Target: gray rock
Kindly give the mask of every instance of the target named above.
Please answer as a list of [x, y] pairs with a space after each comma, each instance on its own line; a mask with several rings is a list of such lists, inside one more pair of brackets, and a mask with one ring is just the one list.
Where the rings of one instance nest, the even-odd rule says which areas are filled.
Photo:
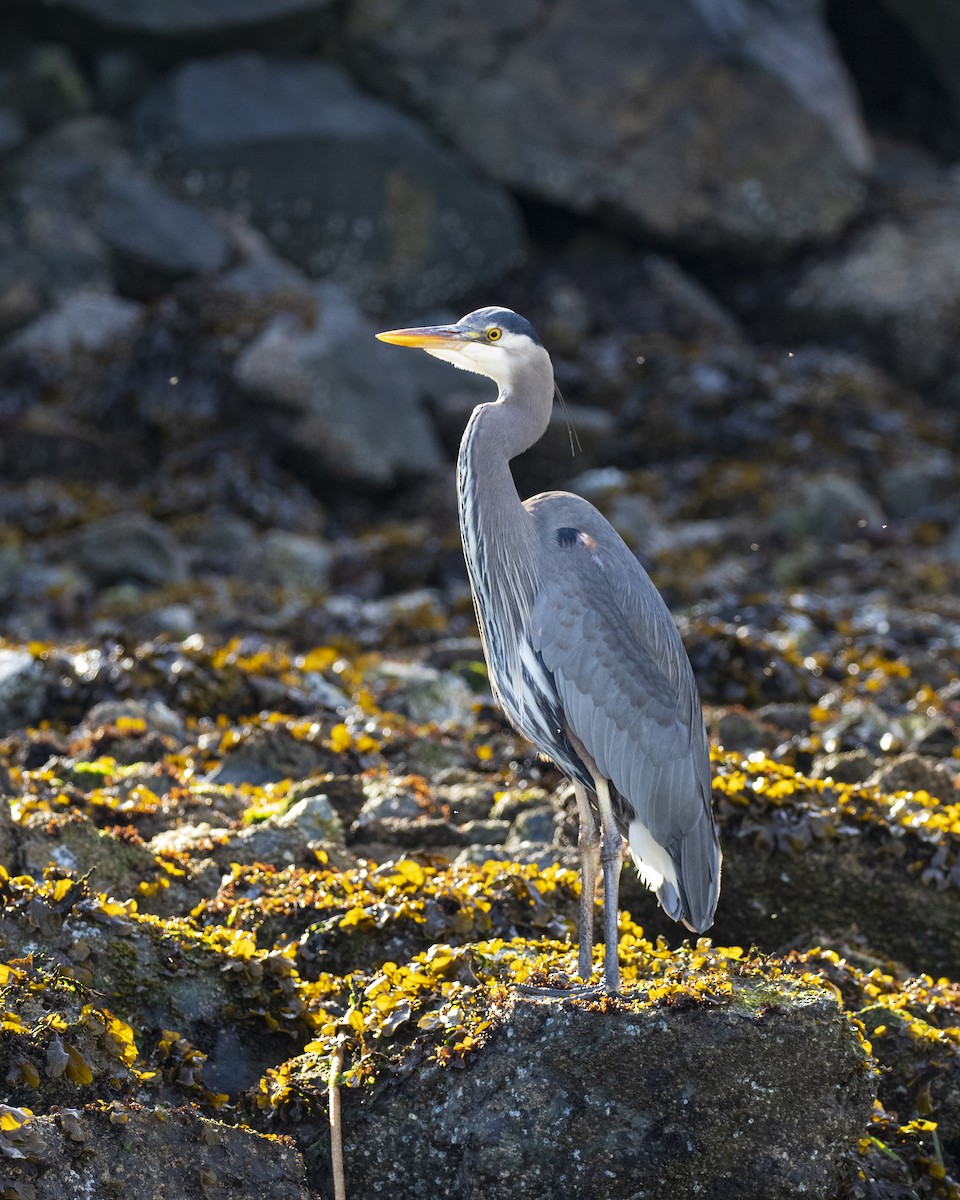
[[352, 0], [346, 7], [344, 47], [370, 85], [408, 103], [493, 179], [566, 208], [587, 213], [611, 212], [660, 238], [707, 250], [783, 251], [806, 240], [831, 237], [860, 207], [871, 152], [851, 86], [813, 0], [774, 5], [761, 0], [681, 0], [666, 7], [658, 0], [605, 0], [600, 9], [572, 3], [441, 7], [424, 0]]
[[375, 327], [364, 318], [347, 292], [336, 284], [316, 284], [317, 312], [314, 326], [307, 328], [289, 314], [275, 318], [238, 358], [235, 367], [235, 380], [252, 399], [268, 406], [295, 465], [307, 478], [320, 482], [333, 478], [379, 487], [393, 483], [398, 476], [429, 472], [438, 469], [443, 460], [432, 428], [420, 404], [415, 369], [374, 339]]
[[792, 539], [808, 537], [818, 538], [851, 537], [864, 530], [878, 531], [884, 519], [878, 504], [856, 481], [834, 473], [827, 473], [803, 481], [770, 516], [770, 527], [773, 532]]
[[121, 287], [135, 294], [151, 295], [178, 279], [195, 274], [216, 272], [226, 264], [230, 249], [229, 240], [216, 223], [199, 209], [174, 197], [158, 184], [140, 173], [113, 171], [105, 178], [94, 220], [96, 231], [119, 262]]
[[405, 784], [402, 780], [388, 778], [382, 780], [378, 779], [364, 780], [363, 791], [366, 798], [357, 818], [357, 825], [361, 827], [375, 821], [394, 818], [403, 819], [416, 819], [431, 811], [430, 806], [423, 803], [423, 797], [411, 786]]
[[54, 0], [54, 4], [111, 28], [164, 37], [181, 37], [193, 35], [219, 33], [279, 22], [292, 17], [303, 17], [315, 27], [316, 20], [333, 7], [333, 0], [164, 0], [161, 4], [154, 0]]
[[327, 796], [323, 794], [313, 794], [302, 798], [279, 816], [267, 819], [279, 829], [297, 827], [309, 843], [318, 842], [335, 842], [342, 845], [344, 838], [344, 830], [340, 817], [332, 806]]
[[138, 303], [101, 292], [81, 290], [64, 294], [53, 309], [41, 315], [14, 335], [5, 346], [6, 353], [36, 363], [43, 376], [75, 370], [82, 360], [105, 354], [115, 344], [129, 338], [140, 321], [142, 310]]
[[441, 147], [420, 125], [359, 91], [334, 65], [305, 60], [269, 60], [251, 54], [185, 64], [149, 91], [136, 112], [136, 126], [142, 145], [159, 144], [164, 152], [156, 167], [199, 198], [245, 214], [290, 259], [310, 272], [343, 280], [357, 295], [403, 305], [405, 310], [457, 294], [500, 277], [518, 258], [522, 245], [520, 221], [510, 199], [498, 189], [475, 178], [455, 154]]
[[923, 387], [935, 384], [960, 367], [956, 338], [957, 317], [960, 312], [960, 201], [954, 204], [926, 205], [915, 212], [881, 219], [855, 238], [847, 251], [807, 270], [786, 302], [797, 332], [830, 339], [840, 330], [861, 335], [906, 379]]
[[[4, 1174], [12, 1193], [38, 1200], [57, 1200], [65, 1194], [109, 1194], [119, 1177], [130, 1195], [188, 1195], [201, 1177], [215, 1180], [221, 1200], [247, 1200], [251, 1196], [282, 1196], [287, 1200], [307, 1200], [302, 1157], [294, 1148], [246, 1129], [232, 1128], [185, 1110], [117, 1102], [108, 1112], [91, 1106], [33, 1117], [16, 1131], [24, 1150], [14, 1150]], [[82, 1143], [83, 1163], [78, 1165], [78, 1143]]]
[[371, 673], [371, 678], [377, 680], [383, 690], [380, 700], [382, 707], [402, 714], [415, 722], [434, 722], [441, 725], [451, 723], [460, 727], [472, 720], [478, 699], [460, 676], [418, 663], [386, 660], [380, 663]]
[[186, 575], [182, 552], [176, 540], [166, 527], [137, 510], [116, 514], [91, 523], [82, 529], [72, 543], [77, 563], [100, 585], [127, 581], [156, 585], [184, 579]]
[[558, 824], [558, 814], [549, 804], [527, 808], [518, 814], [511, 825], [505, 848], [510, 851], [524, 844], [533, 843], [543, 846], [552, 844], [556, 836]]
[[48, 674], [42, 662], [25, 650], [0, 649], [0, 734], [35, 723], [43, 716], [48, 693]]
[[357, 1195], [389, 1194], [399, 1200], [428, 1194], [499, 1200], [589, 1197], [593, 1200], [620, 1200], [624, 1197], [726, 1197], [749, 1200], [836, 1194], [868, 1115], [876, 1087], [854, 1029], [832, 1000], [788, 998], [780, 985], [763, 980], [736, 984], [743, 1001], [729, 1005], [679, 1004], [673, 1008], [619, 1002], [603, 1008], [548, 999], [512, 997], [476, 1054], [458, 1072], [428, 1063], [364, 1097], [363, 1105], [345, 1099], [344, 1154]]
[[186, 738], [186, 727], [181, 716], [161, 700], [104, 700], [93, 706], [85, 715], [79, 727], [79, 733], [89, 733], [107, 725], [115, 725], [119, 719], [143, 721], [147, 730], [173, 738], [180, 743]]
[[21, 145], [27, 136], [26, 126], [21, 117], [14, 111], [6, 107], [0, 107], [0, 157]]
[[328, 545], [319, 539], [283, 530], [272, 530], [262, 540], [252, 546], [247, 558], [248, 568], [260, 578], [266, 578], [285, 587], [315, 591], [328, 587], [332, 557], [332, 552]]

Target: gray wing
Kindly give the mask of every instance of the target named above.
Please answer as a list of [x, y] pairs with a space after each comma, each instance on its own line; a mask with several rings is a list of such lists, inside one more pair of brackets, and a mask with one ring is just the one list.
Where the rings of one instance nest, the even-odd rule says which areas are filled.
[[[700, 931], [711, 924], [719, 890], [719, 849], [712, 815], [709, 753], [695, 680], [675, 624], [655, 586], [611, 526], [583, 500], [581, 512], [565, 501], [552, 521], [537, 513], [545, 552], [541, 565], [541, 586], [532, 611], [531, 642], [553, 676], [567, 722], [628, 806], [658, 845], [668, 852], [676, 867], [680, 894], [667, 882], [657, 892], [668, 914]], [[557, 519], [577, 519], [576, 526], [557, 526]]]

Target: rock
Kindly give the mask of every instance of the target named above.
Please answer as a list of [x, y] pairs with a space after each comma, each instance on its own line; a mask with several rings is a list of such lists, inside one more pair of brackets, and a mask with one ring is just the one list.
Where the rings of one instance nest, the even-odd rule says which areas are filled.
[[877, 758], [864, 748], [854, 750], [828, 753], [815, 758], [811, 771], [812, 778], [830, 778], [840, 783], [863, 783], [873, 775], [877, 766]]
[[0, 79], [0, 103], [10, 107], [18, 114], [32, 131], [36, 132], [89, 110], [92, 105], [92, 97], [77, 63], [70, 51], [61, 44], [43, 43], [31, 48], [15, 70]]
[[272, 25], [299, 16], [315, 31], [317, 20], [333, 7], [332, 0], [166, 0], [159, 5], [150, 0], [53, 0], [56, 6], [91, 19], [106, 27], [165, 38], [181, 38], [207, 34], [223, 34], [265, 25]]
[[889, 10], [916, 40], [941, 84], [953, 97], [960, 110], [960, 14], [951, 0], [880, 0], [881, 5]]
[[847, 250], [807, 269], [786, 302], [794, 333], [834, 340], [841, 330], [844, 337], [859, 336], [909, 382], [929, 388], [960, 368], [955, 335], [957, 315], [960, 308], [960, 198], [954, 203], [926, 204], [911, 212], [882, 218], [857, 235]]
[[500, 277], [520, 256], [523, 239], [517, 213], [505, 193], [475, 178], [455, 154], [440, 146], [415, 122], [359, 91], [334, 65], [308, 60], [271, 60], [250, 54], [185, 64], [149, 91], [136, 111], [135, 126], [142, 145], [158, 144], [163, 150], [157, 169], [209, 203], [244, 212], [284, 255], [310, 272], [338, 279], [363, 299], [403, 305], [405, 311], [457, 295]]
[[342, 844], [344, 839], [343, 826], [339, 816], [333, 808], [328, 797], [322, 794], [314, 794], [302, 798], [294, 804], [283, 814], [275, 818], [268, 818], [279, 828], [297, 827], [310, 842], [338, 842]]
[[9, 340], [5, 348], [6, 354], [36, 365], [41, 376], [49, 377], [80, 369], [90, 360], [107, 353], [111, 347], [129, 338], [141, 319], [141, 307], [137, 303], [101, 292], [81, 290], [64, 294], [54, 308], [38, 317]]
[[363, 317], [346, 291], [337, 285], [316, 285], [317, 313], [315, 323], [307, 328], [288, 314], [275, 318], [236, 360], [235, 379], [250, 399], [268, 409], [293, 464], [308, 480], [329, 486], [332, 478], [375, 487], [388, 486], [401, 477], [435, 471], [443, 461], [433, 431], [420, 402], [415, 375], [374, 338], [375, 327]]
[[186, 576], [182, 552], [175, 538], [165, 526], [136, 510], [111, 515], [87, 525], [77, 534], [74, 542], [76, 561], [100, 585], [129, 581], [151, 585], [183, 580]]
[[558, 814], [549, 804], [540, 806], [526, 807], [518, 814], [509, 827], [509, 832], [505, 844], [505, 850], [509, 853], [527, 843], [533, 843], [549, 847], [554, 841], [558, 826]]
[[254, 543], [248, 556], [249, 570], [259, 578], [266, 578], [284, 587], [312, 591], [322, 591], [329, 585], [332, 552], [328, 545], [319, 539], [283, 530], [272, 530], [258, 543]]
[[851, 538], [863, 532], [877, 533], [885, 520], [876, 501], [853, 479], [829, 473], [804, 479], [796, 488], [793, 498], [789, 497], [775, 509], [770, 519], [770, 527], [773, 532], [793, 540], [807, 537], [818, 538]]
[[868, 785], [875, 786], [884, 792], [913, 792], [924, 791], [946, 804], [956, 804], [960, 798], [955, 780], [956, 771], [951, 772], [948, 767], [916, 753], [905, 753], [877, 768], [866, 781]]
[[471, 721], [478, 699], [460, 676], [448, 671], [442, 671], [414, 662], [388, 661], [381, 662], [372, 674], [385, 687], [381, 702], [384, 708], [396, 711], [418, 723], [434, 722], [441, 725], [462, 725]]
[[131, 700], [110, 700], [97, 703], [86, 713], [77, 729], [78, 734], [88, 734], [107, 726], [116, 726], [118, 722], [141, 723], [145, 730], [173, 738], [177, 743], [182, 743], [186, 736], [186, 726], [181, 716], [161, 700]]
[[546, 6], [530, 3], [496, 10], [409, 4], [396, 0], [350, 0], [343, 25], [344, 49], [368, 84], [410, 105], [491, 177], [514, 189], [576, 212], [612, 213], [662, 240], [712, 252], [780, 253], [804, 241], [833, 237], [859, 208], [872, 153], [850, 85], [814, 2], [773, 6], [758, 0], [684, 0], [665, 11], [658, 0], [606, 0], [600, 13], [570, 2]]
[[303, 779], [320, 770], [331, 770], [337, 763], [336, 754], [320, 746], [297, 738], [281, 727], [263, 727], [250, 730], [227, 750], [220, 765], [209, 774], [208, 779], [219, 784], [247, 784], [260, 787], [288, 779]]
[[178, 279], [195, 274], [217, 272], [227, 263], [230, 242], [217, 224], [199, 209], [172, 196], [158, 184], [139, 173], [114, 171], [104, 179], [94, 222], [98, 234], [117, 260], [117, 274], [121, 288], [129, 294], [148, 297], [162, 290]]
[[79, 1109], [64, 1109], [54, 1115], [32, 1117], [16, 1130], [26, 1151], [6, 1160], [4, 1175], [10, 1194], [40, 1200], [58, 1200], [66, 1194], [77, 1196], [120, 1192], [125, 1195], [189, 1195], [214, 1184], [221, 1200], [247, 1200], [252, 1196], [283, 1196], [292, 1200], [307, 1200], [303, 1163], [298, 1151], [278, 1140], [264, 1137], [243, 1126], [229, 1126], [200, 1116], [188, 1109], [155, 1108], [119, 1103], [112, 1105], [93, 1105]]
[[44, 664], [26, 650], [0, 649], [0, 733], [5, 733], [34, 723], [44, 716], [49, 684], [49, 676]]
[[758, 1001], [764, 985], [758, 981], [757, 1000], [750, 1002], [751, 984], [743, 983], [742, 1006], [656, 1008], [622, 1002], [597, 1006], [513, 996], [471, 1060], [457, 1072], [431, 1062], [365, 1097], [362, 1107], [345, 1096], [344, 1149], [350, 1191], [365, 1196], [387, 1191], [400, 1200], [426, 1193], [493, 1200], [578, 1196], [609, 1200], [629, 1194], [655, 1197], [708, 1195], [746, 1200], [835, 1194], [848, 1169], [846, 1160], [867, 1120], [875, 1087], [853, 1027], [829, 1000]]
[[25, 123], [17, 113], [6, 107], [0, 107], [0, 157], [15, 149], [22, 144], [27, 135]]

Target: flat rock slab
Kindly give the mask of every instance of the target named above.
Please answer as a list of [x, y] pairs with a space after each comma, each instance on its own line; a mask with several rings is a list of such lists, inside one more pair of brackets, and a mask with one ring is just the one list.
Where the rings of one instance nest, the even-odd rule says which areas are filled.
[[230, 1127], [197, 1116], [186, 1110], [157, 1110], [116, 1105], [109, 1109], [86, 1108], [30, 1119], [6, 1135], [6, 1140], [23, 1158], [3, 1157], [6, 1195], [29, 1196], [34, 1200], [63, 1200], [64, 1196], [183, 1197], [214, 1195], [223, 1200], [249, 1200], [253, 1197], [281, 1197], [285, 1200], [306, 1200], [303, 1166], [299, 1153], [289, 1145], [241, 1127]]
[[844, 1173], [844, 1160], [867, 1122], [875, 1088], [864, 1051], [850, 1023], [833, 1002], [820, 996], [799, 1000], [771, 987], [766, 1008], [752, 980], [738, 1001], [723, 1006], [693, 1001], [665, 1007], [637, 1007], [624, 1002], [587, 1003], [522, 997], [512, 998], [495, 1032], [464, 1071], [429, 1065], [360, 1102], [345, 1092], [345, 1154], [349, 1195], [450, 1196], [504, 1200], [591, 1196], [595, 1200], [675, 1200], [676, 1196], [719, 1200], [832, 1195]]

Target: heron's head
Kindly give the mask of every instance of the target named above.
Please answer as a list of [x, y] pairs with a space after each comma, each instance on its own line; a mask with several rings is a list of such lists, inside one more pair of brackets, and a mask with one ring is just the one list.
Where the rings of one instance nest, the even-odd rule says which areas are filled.
[[421, 348], [430, 354], [463, 369], [486, 376], [496, 381], [502, 390], [508, 390], [517, 377], [534, 368], [549, 368], [549, 360], [537, 334], [528, 321], [511, 310], [498, 307], [485, 307], [468, 314], [452, 325], [391, 330], [376, 335], [380, 340], [394, 344]]

